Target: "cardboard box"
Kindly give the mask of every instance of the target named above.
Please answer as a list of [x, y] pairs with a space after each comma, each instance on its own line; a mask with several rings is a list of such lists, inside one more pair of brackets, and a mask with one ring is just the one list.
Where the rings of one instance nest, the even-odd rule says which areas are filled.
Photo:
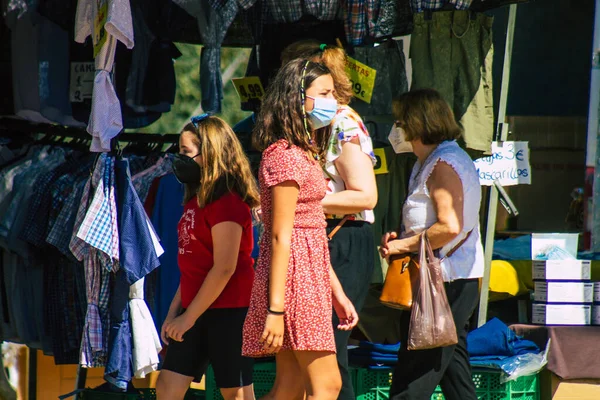
[[592, 303], [594, 296], [594, 284], [591, 282], [556, 282], [536, 281], [534, 284], [534, 301], [549, 303]]
[[532, 308], [532, 324], [551, 325], [591, 325], [591, 314], [592, 304], [559, 304], [533, 303]]
[[591, 277], [591, 260], [548, 260], [546, 261], [533, 261], [533, 268], [532, 275], [534, 280], [568, 280], [572, 281], [577, 280], [589, 280]]
[[600, 303], [596, 303], [592, 305], [592, 309], [591, 324], [594, 325], [600, 325]]

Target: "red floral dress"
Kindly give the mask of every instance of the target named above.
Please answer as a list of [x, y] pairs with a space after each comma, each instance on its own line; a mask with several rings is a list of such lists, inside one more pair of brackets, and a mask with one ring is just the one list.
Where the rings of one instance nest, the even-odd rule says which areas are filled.
[[242, 352], [245, 356], [258, 357], [270, 355], [259, 341], [264, 329], [268, 306], [268, 290], [271, 255], [272, 200], [271, 187], [286, 181], [294, 180], [299, 186], [299, 195], [295, 214], [285, 292], [285, 332], [282, 350], [335, 352], [335, 347], [332, 322], [332, 300], [329, 271], [330, 260], [325, 229], [326, 225], [321, 203], [326, 191], [326, 186], [320, 166], [309, 158], [305, 152], [296, 146], [289, 147], [286, 141], [280, 140], [265, 150], [263, 154], [259, 174], [262, 213], [265, 228], [248, 312], [243, 331], [243, 345]]

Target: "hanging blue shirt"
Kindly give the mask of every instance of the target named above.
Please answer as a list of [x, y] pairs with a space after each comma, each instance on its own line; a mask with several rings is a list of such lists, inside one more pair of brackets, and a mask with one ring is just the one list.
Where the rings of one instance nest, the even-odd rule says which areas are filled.
[[180, 282], [180, 274], [177, 261], [178, 253], [178, 236], [177, 225], [183, 213], [183, 185], [177, 181], [173, 173], [161, 177], [155, 200], [151, 221], [155, 228], [165, 252], [160, 258], [161, 265], [158, 271], [158, 286], [155, 298], [154, 316], [156, 326], [159, 331], [162, 324], [168, 313], [169, 308]]
[[115, 175], [117, 199], [117, 209], [119, 232], [120, 268], [116, 275], [113, 290], [111, 304], [111, 326], [109, 334], [108, 353], [108, 360], [105, 372], [105, 379], [122, 389], [126, 389], [133, 376], [132, 359], [132, 340], [129, 316], [129, 287], [159, 266], [159, 262], [147, 222], [145, 211], [131, 181], [128, 159], [116, 160], [115, 167]]

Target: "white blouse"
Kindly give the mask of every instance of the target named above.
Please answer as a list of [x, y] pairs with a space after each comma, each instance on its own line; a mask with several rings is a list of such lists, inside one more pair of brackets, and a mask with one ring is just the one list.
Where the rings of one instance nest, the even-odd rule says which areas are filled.
[[471, 159], [465, 151], [461, 149], [455, 141], [445, 141], [440, 144], [429, 156], [421, 166], [420, 160], [415, 163], [409, 182], [408, 196], [403, 207], [402, 216], [402, 238], [410, 237], [420, 233], [437, 222], [437, 216], [427, 186], [427, 181], [437, 163], [442, 161], [450, 165], [458, 175], [462, 182], [464, 199], [463, 210], [463, 230], [457, 237], [440, 249], [439, 254], [441, 259], [473, 229], [473, 232], [462, 246], [451, 256], [442, 260], [442, 274], [446, 282], [462, 279], [478, 278], [483, 276], [484, 264], [484, 255], [480, 237], [479, 214], [481, 199], [481, 189], [478, 175]]
[[[356, 138], [358, 138], [360, 145], [362, 151], [370, 157], [374, 167], [377, 161], [374, 152], [372, 142], [367, 129], [359, 115], [353, 109], [346, 105], [342, 105], [338, 109], [336, 114], [331, 124], [331, 137], [326, 155], [326, 161], [324, 171], [324, 175], [327, 185], [327, 194], [336, 193], [346, 190], [345, 184], [336, 167], [335, 162], [342, 153], [343, 149], [343, 144]], [[350, 220], [365, 221], [373, 224], [375, 219], [373, 210], [363, 210], [363, 211], [349, 216]], [[326, 218], [340, 219], [344, 218], [344, 215], [334, 215], [328, 214]]]

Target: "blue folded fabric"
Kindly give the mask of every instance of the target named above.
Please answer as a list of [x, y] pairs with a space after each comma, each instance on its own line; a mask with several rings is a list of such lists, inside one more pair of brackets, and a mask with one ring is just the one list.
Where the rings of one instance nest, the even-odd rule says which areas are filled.
[[471, 367], [498, 369], [506, 373], [508, 376], [526, 374], [525, 371], [533, 371], [541, 369], [545, 364], [540, 354], [522, 354], [509, 357], [503, 356], [491, 356], [471, 357], [470, 361]]
[[467, 337], [467, 348], [471, 357], [482, 356], [512, 356], [529, 353], [538, 353], [540, 350], [534, 342], [524, 339], [516, 335], [511, 329], [496, 317], [479, 328], [469, 333]]
[[387, 353], [383, 353], [374, 351], [370, 351], [366, 349], [362, 349], [358, 348], [357, 349], [353, 349], [348, 351], [349, 355], [356, 356], [370, 356], [377, 357], [385, 359], [398, 359], [397, 354]]
[[[491, 355], [487, 356], [471, 356], [470, 359], [471, 363], [485, 363], [495, 361], [501, 361], [512, 357], [506, 356], [500, 356]], [[516, 356], [511, 356], [514, 357]]]
[[370, 368], [376, 368], [395, 365], [398, 361], [398, 352], [400, 344], [389, 345], [373, 343], [366, 341], [361, 341], [358, 347], [349, 350], [348, 355], [350, 364]]
[[358, 349], [362, 349], [375, 351], [380, 353], [384, 353], [397, 355], [401, 343], [393, 344], [382, 344], [374, 343], [366, 341], [360, 341]]
[[500, 260], [531, 260], [531, 235], [524, 235], [519, 237], [500, 240], [495, 240], [494, 243], [492, 258]]
[[375, 356], [363, 355], [353, 355], [349, 357], [349, 364], [357, 366], [384, 366], [382, 365], [393, 366], [398, 363], [398, 357], [393, 358], [379, 357]]
[[506, 359], [512, 358], [513, 357], [501, 356], [491, 356], [487, 357], [484, 356], [480, 357], [470, 357], [470, 363], [472, 367], [485, 368], [503, 370], [502, 366], [504, 365]]

